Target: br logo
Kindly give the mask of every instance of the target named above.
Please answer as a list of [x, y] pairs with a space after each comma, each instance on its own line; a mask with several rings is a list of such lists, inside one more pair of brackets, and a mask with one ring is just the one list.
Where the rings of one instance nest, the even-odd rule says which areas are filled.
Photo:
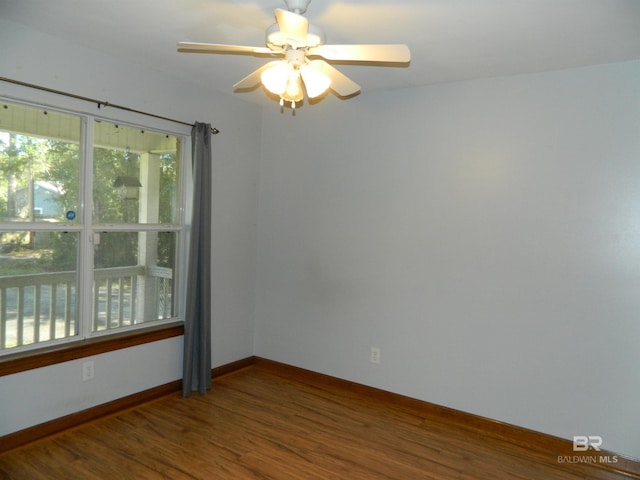
[[573, 436], [573, 451], [586, 451], [591, 448], [596, 451], [600, 451], [600, 447], [603, 442], [602, 436]]

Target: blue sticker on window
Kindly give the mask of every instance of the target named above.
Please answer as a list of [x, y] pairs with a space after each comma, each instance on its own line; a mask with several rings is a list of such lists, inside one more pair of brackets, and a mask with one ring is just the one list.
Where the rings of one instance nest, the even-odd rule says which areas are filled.
[[66, 219], [70, 221], [71, 221], [75, 220], [76, 216], [76, 215], [75, 211], [71, 211], [71, 210], [66, 212]]

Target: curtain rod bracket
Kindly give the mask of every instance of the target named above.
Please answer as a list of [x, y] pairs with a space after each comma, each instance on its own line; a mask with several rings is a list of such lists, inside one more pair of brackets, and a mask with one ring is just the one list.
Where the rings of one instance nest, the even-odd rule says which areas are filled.
[[211, 133], [215, 135], [221, 132], [220, 131], [220, 130], [214, 127], [211, 128]]

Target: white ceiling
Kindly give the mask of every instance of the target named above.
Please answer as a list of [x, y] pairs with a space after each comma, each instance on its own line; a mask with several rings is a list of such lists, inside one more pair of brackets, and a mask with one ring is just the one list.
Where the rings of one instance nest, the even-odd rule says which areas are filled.
[[[392, 89], [485, 77], [519, 74], [640, 59], [640, 0], [312, 0], [305, 16], [314, 24], [325, 29], [328, 43], [406, 43], [412, 51], [412, 62], [408, 68], [341, 65], [339, 69], [362, 86], [363, 94], [376, 89]], [[185, 41], [264, 46], [264, 30], [274, 22], [273, 9], [286, 8], [283, 0], [0, 0], [0, 18], [25, 25], [31, 28], [173, 75], [195, 78], [200, 83], [227, 93], [232, 93], [232, 85], [269, 59], [248, 56], [216, 55], [177, 53], [176, 42]], [[255, 99], [264, 95], [237, 93]]]

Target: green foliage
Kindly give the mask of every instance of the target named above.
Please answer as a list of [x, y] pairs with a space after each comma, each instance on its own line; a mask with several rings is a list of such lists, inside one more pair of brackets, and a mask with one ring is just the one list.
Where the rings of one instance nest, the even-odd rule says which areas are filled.
[[177, 197], [176, 187], [177, 185], [178, 172], [177, 171], [178, 165], [175, 154], [165, 154], [160, 156], [160, 195], [159, 199], [160, 203], [159, 207], [160, 215], [159, 222], [169, 224], [175, 222], [175, 206], [173, 203]]
[[93, 200], [93, 215], [95, 223], [124, 223], [129, 224], [138, 222], [138, 200], [121, 200], [116, 189], [113, 185], [115, 180], [119, 176], [127, 176], [140, 177], [140, 159], [138, 154], [112, 149], [94, 148]]
[[50, 232], [51, 254], [49, 258], [49, 268], [54, 271], [71, 271], [76, 269], [78, 252], [78, 235], [62, 232]]
[[42, 153], [46, 150], [46, 140], [17, 134], [6, 133], [5, 140], [0, 141], [0, 214], [3, 218], [19, 216], [18, 194], [20, 189], [26, 188], [31, 180], [41, 178], [46, 168]]
[[61, 206], [61, 211], [64, 212], [71, 210], [77, 211], [79, 203], [80, 173], [81, 166], [79, 148], [78, 144], [71, 143], [53, 140], [49, 140], [46, 152], [46, 164], [47, 166], [44, 179], [54, 184], [62, 186], [60, 196], [54, 200]]
[[[58, 204], [61, 217], [49, 219], [58, 222], [69, 222], [63, 215], [68, 211], [74, 211], [78, 216], [75, 221], [80, 222], [80, 195], [83, 163], [79, 144], [69, 141], [34, 137], [6, 132], [0, 135], [0, 221], [34, 220], [34, 208], [27, 215], [18, 211], [20, 191], [24, 192], [31, 183], [41, 181], [54, 186], [57, 190], [51, 199]], [[141, 156], [131, 151], [113, 148], [97, 147], [93, 150], [92, 207], [94, 224], [136, 224], [139, 220], [139, 199], [122, 200], [114, 186], [114, 180], [119, 176], [140, 177]], [[34, 242], [35, 234], [27, 232], [20, 234], [14, 234], [10, 242], [0, 241], [0, 246], [5, 252], [29, 249], [34, 251], [32, 268], [54, 271], [75, 270], [78, 256], [78, 235], [59, 232], [38, 235], [39, 245]], [[95, 247], [94, 264], [96, 268], [137, 265], [139, 233], [110, 232], [102, 235], [100, 246]], [[178, 167], [175, 153], [166, 153], [159, 156], [160, 179], [159, 194], [159, 223], [174, 223]], [[157, 239], [157, 263], [161, 266], [173, 267], [176, 246], [174, 233], [159, 233]]]

